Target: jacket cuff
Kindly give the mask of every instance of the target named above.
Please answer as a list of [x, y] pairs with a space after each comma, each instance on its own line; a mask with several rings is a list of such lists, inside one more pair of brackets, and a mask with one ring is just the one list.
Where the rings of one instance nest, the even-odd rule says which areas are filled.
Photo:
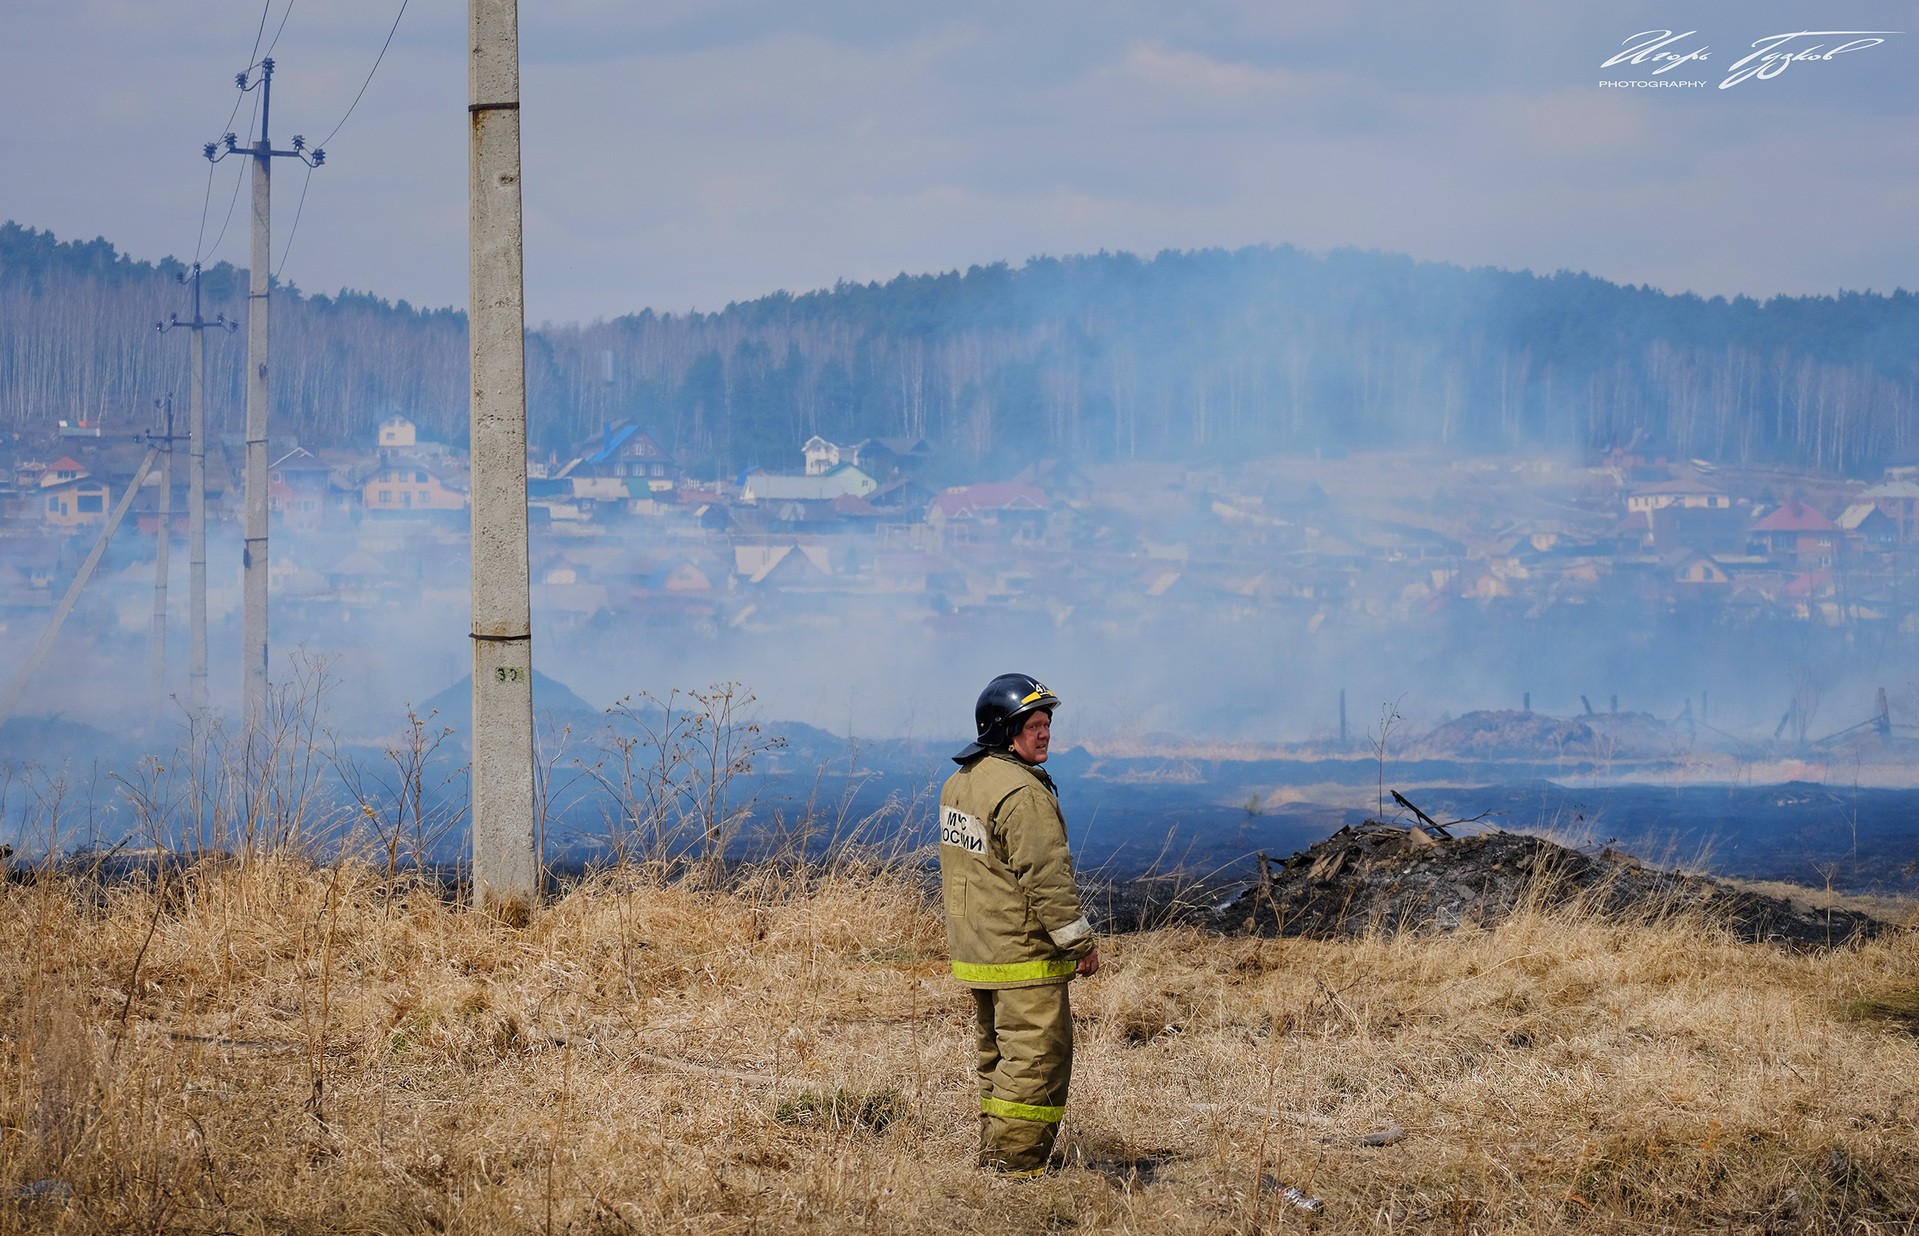
[[1092, 935], [1093, 929], [1088, 919], [1084, 915], [1063, 927], [1048, 933], [1054, 945], [1061, 949], [1070, 949], [1076, 944]]

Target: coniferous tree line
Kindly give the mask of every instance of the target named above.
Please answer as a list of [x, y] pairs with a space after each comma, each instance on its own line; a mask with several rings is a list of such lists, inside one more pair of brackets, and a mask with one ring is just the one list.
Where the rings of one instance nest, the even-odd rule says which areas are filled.
[[[1267, 248], [1047, 259], [760, 298], [701, 315], [651, 312], [528, 333], [529, 428], [536, 446], [559, 454], [612, 420], [637, 419], [700, 471], [794, 467], [804, 438], [926, 437], [954, 463], [992, 469], [1030, 457], [1215, 459], [1279, 450], [1431, 445], [1464, 450], [1598, 449], [1639, 436], [1676, 455], [1863, 473], [1916, 456], [1915, 395], [1919, 388], [1919, 298], [1910, 293], [1707, 300], [1576, 275], [1479, 270], [1347, 250], [1323, 256]], [[6, 223], [0, 238], [0, 429], [37, 434], [61, 418], [144, 424], [156, 394], [186, 391], [185, 339], [155, 335], [151, 323], [188, 307], [178, 262], [132, 262], [103, 240], [60, 243], [50, 234]], [[317, 295], [279, 287], [274, 312], [276, 433], [316, 445], [365, 444], [385, 416], [406, 414], [430, 437], [461, 444], [467, 429], [465, 314], [352, 292]], [[237, 433], [243, 416], [244, 338], [208, 340], [212, 424]], [[244, 318], [246, 272], [222, 263], [204, 273], [204, 313]]]

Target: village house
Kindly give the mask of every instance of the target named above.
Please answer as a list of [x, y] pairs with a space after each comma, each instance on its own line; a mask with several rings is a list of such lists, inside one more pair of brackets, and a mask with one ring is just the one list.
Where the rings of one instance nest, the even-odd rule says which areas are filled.
[[403, 458], [424, 460], [431, 464], [444, 464], [456, 453], [444, 444], [420, 438], [415, 423], [403, 416], [395, 415], [383, 421], [377, 430], [376, 457], [382, 463]]
[[1682, 548], [1671, 551], [1662, 557], [1661, 562], [1672, 585], [1674, 598], [1705, 598], [1724, 592], [1730, 588], [1732, 581], [1731, 574], [1711, 556], [1695, 549]]
[[888, 438], [871, 438], [849, 446], [838, 445], [817, 434], [807, 439], [801, 448], [807, 476], [822, 475], [843, 464], [851, 464], [877, 480], [890, 480], [925, 462], [931, 455], [930, 443], [923, 437]]
[[1627, 519], [1643, 546], [1656, 549], [1699, 548], [1718, 553], [1737, 553], [1742, 549], [1746, 531], [1745, 520], [1731, 494], [1696, 474], [1678, 479], [1644, 484], [1631, 488], [1626, 497]]
[[[842, 460], [842, 448], [818, 435], [813, 435], [801, 446], [806, 476], [817, 476], [840, 464]], [[847, 454], [850, 460], [850, 449]]]
[[882, 484], [872, 492], [860, 497], [860, 501], [873, 510], [882, 522], [896, 525], [917, 524], [936, 495], [934, 491], [921, 482], [909, 477], [900, 477]]
[[686, 555], [643, 548], [625, 551], [598, 572], [608, 594], [607, 609], [609, 620], [622, 623], [632, 621], [690, 624], [697, 633], [708, 636], [718, 633], [714, 620], [719, 599], [713, 581], [721, 572], [717, 566], [705, 566]]
[[775, 540], [737, 541], [733, 547], [735, 577], [746, 585], [759, 585], [815, 587], [830, 584], [833, 568], [829, 545], [823, 540]]
[[867, 439], [855, 446], [852, 461], [864, 471], [883, 482], [900, 478], [920, 469], [932, 456], [931, 442], [925, 437], [906, 436]]
[[925, 521], [947, 545], [1003, 542], [1018, 544], [1036, 544], [1045, 532], [1050, 501], [1042, 489], [1018, 482], [986, 482], [968, 486], [949, 488], [933, 499]]
[[1853, 548], [1869, 548], [1883, 551], [1892, 549], [1900, 539], [1900, 529], [1894, 518], [1874, 502], [1862, 501], [1848, 506], [1836, 522], [1840, 530]]
[[1801, 573], [1792, 578], [1782, 590], [1780, 599], [1787, 604], [1794, 616], [1803, 621], [1821, 621], [1830, 625], [1839, 622], [1843, 614], [1838, 598], [1834, 572], [1827, 567]]
[[372, 477], [361, 488], [362, 509], [371, 516], [429, 515], [467, 510], [469, 498], [464, 489], [454, 486], [423, 461], [401, 456], [383, 460]]
[[1753, 546], [1776, 561], [1793, 561], [1802, 569], [1814, 569], [1832, 566], [1835, 561], [1840, 533], [1836, 525], [1816, 509], [1797, 499], [1791, 499], [1755, 521], [1750, 527], [1750, 540]]
[[269, 466], [268, 479], [269, 508], [285, 528], [298, 531], [311, 531], [324, 526], [335, 516], [343, 513], [344, 494], [336, 495], [330, 466], [304, 448], [296, 447]]
[[1694, 474], [1688, 477], [1638, 485], [1629, 490], [1626, 498], [1627, 512], [1647, 518], [1649, 528], [1651, 512], [1674, 506], [1695, 509], [1729, 509], [1732, 505], [1732, 496], [1716, 485]]
[[340, 604], [350, 606], [372, 606], [380, 604], [388, 595], [396, 595], [403, 579], [383, 559], [362, 549], [348, 554], [328, 568], [324, 574], [335, 598]]
[[[571, 450], [572, 458], [553, 475], [573, 481], [575, 497], [598, 500], [633, 497], [635, 489], [658, 494], [670, 493], [677, 485], [682, 472], [674, 458], [653, 435], [629, 420], [617, 424], [605, 423], [600, 437], [576, 444]], [[617, 484], [594, 486], [592, 481], [613, 482]]]
[[39, 475], [46, 465], [28, 461], [22, 461], [13, 465], [0, 480], [0, 516], [10, 521], [38, 520], [40, 516], [38, 500]]
[[331, 585], [326, 575], [308, 566], [293, 555], [282, 555], [269, 561], [269, 588], [276, 601], [280, 599], [326, 602], [331, 600]]
[[713, 589], [712, 577], [708, 570], [686, 555], [643, 549], [626, 552], [603, 568], [599, 576], [608, 586], [622, 594], [657, 593], [680, 595], [709, 594]]
[[841, 462], [817, 474], [798, 476], [773, 474], [757, 469], [750, 470], [740, 479], [740, 501], [745, 504], [768, 502], [807, 502], [828, 503], [845, 496], [863, 498], [879, 489], [878, 482], [854, 464]]
[[111, 487], [104, 481], [88, 477], [42, 484], [41, 491], [43, 525], [50, 530], [66, 534], [105, 525], [112, 495]]
[[[157, 468], [130, 505], [128, 517], [142, 537], [155, 537], [158, 533], [161, 496], [161, 477]], [[168, 495], [170, 509], [169, 524], [173, 535], [177, 538], [188, 535], [191, 520], [188, 485], [182, 468], [175, 466], [172, 486]]]
[[829, 567], [821, 562], [818, 554], [809, 554], [804, 546], [790, 545], [774, 552], [774, 556], [744, 581], [745, 588], [760, 590], [819, 592], [835, 590], [838, 586]]
[[69, 456], [64, 456], [39, 470], [36, 482], [39, 486], [45, 488], [85, 478], [91, 475], [90, 470], [83, 464]]
[[546, 554], [545, 562], [534, 570], [530, 598], [532, 608], [544, 621], [557, 623], [562, 629], [587, 620], [604, 611], [608, 602], [608, 588], [597, 580], [589, 564], [569, 554]]
[[1859, 502], [1869, 503], [1889, 518], [1896, 530], [1897, 539], [1902, 542], [1908, 540], [1915, 528], [1919, 526], [1919, 483], [1909, 478], [1889, 479], [1862, 492], [1858, 497]]
[[418, 445], [417, 428], [414, 423], [402, 416], [397, 415], [384, 420], [377, 430], [377, 448], [381, 453], [392, 452], [406, 454], [413, 453]]

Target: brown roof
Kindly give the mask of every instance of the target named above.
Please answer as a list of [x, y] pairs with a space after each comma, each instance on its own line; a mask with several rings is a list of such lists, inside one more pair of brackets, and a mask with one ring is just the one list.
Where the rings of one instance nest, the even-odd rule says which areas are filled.
[[933, 505], [947, 519], [969, 518], [981, 511], [1015, 509], [1040, 510], [1049, 505], [1046, 494], [1035, 486], [1014, 482], [985, 482], [970, 486], [948, 489], [935, 498]]
[[1836, 526], [1820, 512], [1794, 498], [1751, 525], [1754, 532], [1827, 532], [1836, 530]]

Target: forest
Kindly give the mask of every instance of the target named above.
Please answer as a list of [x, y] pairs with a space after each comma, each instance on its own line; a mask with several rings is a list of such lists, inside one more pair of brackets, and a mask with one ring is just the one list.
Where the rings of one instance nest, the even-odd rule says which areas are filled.
[[[1726, 300], [1612, 283], [1590, 275], [1462, 267], [1373, 252], [1260, 248], [1050, 257], [796, 293], [780, 291], [710, 313], [638, 312], [609, 320], [537, 327], [527, 334], [530, 440], [555, 455], [616, 419], [639, 420], [699, 475], [729, 475], [748, 465], [795, 471], [801, 440], [926, 436], [947, 465], [974, 474], [1008, 469], [1033, 456], [1210, 460], [1277, 451], [1436, 446], [1464, 451], [1595, 451], [1637, 440], [1679, 457], [1778, 463], [1834, 474], [1875, 475], [1890, 462], [1919, 462], [1913, 415], [1919, 386], [1919, 297], [1908, 291]], [[5, 222], [0, 234], [0, 432], [39, 437], [65, 418], [145, 428], [156, 397], [187, 390], [185, 333], [154, 330], [170, 313], [191, 313], [180, 262], [131, 260], [105, 239], [61, 242], [49, 232]], [[380, 419], [403, 413], [433, 440], [464, 443], [468, 403], [465, 313], [354, 291], [318, 294], [278, 285], [273, 317], [275, 437], [320, 446], [368, 443]], [[219, 432], [238, 433], [243, 416], [244, 333], [208, 335], [209, 418]], [[204, 314], [244, 318], [246, 271], [222, 262], [203, 273]]]

